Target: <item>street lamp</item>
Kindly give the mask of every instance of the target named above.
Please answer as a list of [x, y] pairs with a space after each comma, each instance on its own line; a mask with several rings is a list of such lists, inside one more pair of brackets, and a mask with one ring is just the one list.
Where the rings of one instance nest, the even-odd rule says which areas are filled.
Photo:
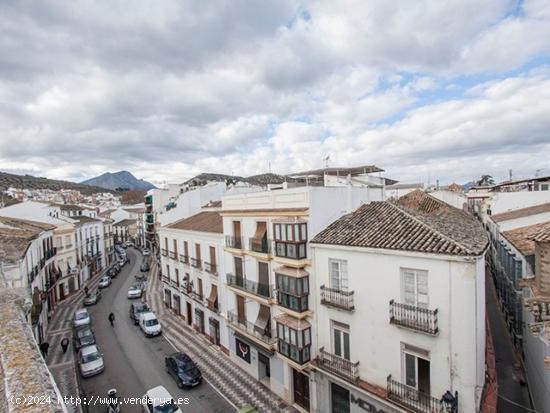
[[448, 390], [447, 390], [440, 400], [440, 404], [444, 407], [446, 412], [451, 413], [457, 413], [458, 411], [458, 393], [456, 390], [454, 397], [453, 394]]

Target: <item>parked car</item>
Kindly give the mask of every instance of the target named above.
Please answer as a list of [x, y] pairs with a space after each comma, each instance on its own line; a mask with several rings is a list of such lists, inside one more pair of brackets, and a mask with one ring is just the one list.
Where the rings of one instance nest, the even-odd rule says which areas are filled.
[[150, 310], [146, 303], [142, 302], [135, 302], [130, 305], [129, 314], [129, 316], [133, 321], [135, 325], [139, 325], [139, 318], [140, 314], [146, 312], [150, 312]]
[[82, 308], [77, 310], [74, 314], [73, 321], [73, 326], [76, 327], [87, 325], [91, 324], [91, 318], [89, 313], [87, 309], [86, 308]]
[[150, 269], [149, 263], [147, 261], [143, 261], [140, 267], [140, 271], [143, 272], [148, 272]]
[[143, 404], [142, 406], [143, 412], [150, 413], [182, 413], [181, 409], [178, 406], [168, 391], [162, 386], [157, 386], [147, 391], [145, 395], [141, 399]]
[[143, 284], [141, 283], [135, 283], [130, 286], [128, 290], [127, 297], [130, 299], [140, 298], [142, 296], [143, 292]]
[[134, 245], [135, 244], [131, 241], [126, 241], [125, 245], [127, 246], [125, 247], [133, 247]]
[[117, 274], [121, 271], [121, 267], [117, 264], [119, 263], [115, 263], [113, 266], [113, 267], [117, 273]]
[[117, 264], [120, 266], [118, 267], [122, 267], [126, 264], [127, 260], [126, 256], [122, 257], [119, 257], [118, 262], [117, 260]]
[[99, 351], [98, 347], [96, 344], [87, 346], [81, 348], [78, 355], [78, 361], [80, 373], [83, 377], [88, 377], [96, 375], [100, 373], [104, 370], [104, 364], [102, 355]]
[[149, 256], [150, 254], [150, 250], [148, 248], [144, 248], [142, 251], [142, 255], [145, 256]]
[[91, 345], [96, 344], [95, 334], [89, 325], [85, 325], [83, 326], [77, 327], [73, 329], [73, 344], [74, 348], [78, 351], [82, 347]]
[[148, 337], [152, 337], [161, 334], [161, 326], [158, 320], [153, 312], [149, 311], [150, 312], [145, 312], [140, 314], [139, 324], [140, 328], [144, 334]]
[[91, 292], [84, 298], [83, 304], [86, 306], [95, 305], [101, 298], [101, 293], [99, 290], [95, 290]]
[[105, 275], [103, 276], [102, 276], [98, 284], [99, 289], [100, 288], [104, 288], [108, 287], [111, 283], [112, 281], [110, 276], [106, 275]]
[[202, 375], [197, 366], [188, 355], [182, 352], [177, 352], [165, 357], [165, 363], [166, 371], [173, 377], [180, 388], [187, 387], [193, 387], [199, 385], [202, 381]]
[[126, 243], [124, 242], [122, 242], [119, 246], [124, 249], [128, 248], [127, 247]]

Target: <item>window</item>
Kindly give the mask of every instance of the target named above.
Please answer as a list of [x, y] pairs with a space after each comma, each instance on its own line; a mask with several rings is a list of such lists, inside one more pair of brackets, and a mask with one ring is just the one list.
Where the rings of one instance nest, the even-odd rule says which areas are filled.
[[427, 271], [407, 269], [402, 269], [402, 296], [404, 303], [417, 307], [424, 308], [428, 308], [428, 275]]
[[341, 291], [347, 291], [348, 287], [348, 282], [347, 261], [341, 260], [329, 259], [330, 288]]
[[350, 360], [350, 342], [349, 327], [345, 324], [334, 321], [332, 321], [332, 326], [333, 354], [334, 354], [347, 360]]
[[278, 349], [279, 352], [289, 358], [301, 364], [308, 362], [310, 359], [311, 333], [310, 328], [302, 330], [297, 330], [281, 323], [277, 323]]
[[170, 277], [170, 266], [168, 265], [166, 265], [166, 271], [167, 271], [166, 275], [169, 279]]
[[308, 298], [309, 290], [308, 277], [297, 278], [280, 274], [276, 274], [277, 300], [278, 305], [285, 307], [294, 311], [301, 312], [308, 310]]
[[421, 349], [404, 344], [402, 344], [402, 374], [404, 383], [408, 386], [423, 392], [423, 393], [430, 394], [430, 370], [429, 353]]

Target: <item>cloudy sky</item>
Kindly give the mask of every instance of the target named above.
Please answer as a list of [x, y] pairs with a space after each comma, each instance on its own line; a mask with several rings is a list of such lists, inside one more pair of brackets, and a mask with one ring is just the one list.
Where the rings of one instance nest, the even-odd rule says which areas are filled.
[[244, 1], [238, 0], [216, 1], [2, 1], [0, 3], [0, 170], [81, 181], [103, 172], [125, 169], [154, 182], [176, 182], [203, 171], [248, 175], [269, 171], [283, 173], [323, 166], [323, 157], [330, 156], [330, 166], [375, 164], [385, 169], [389, 177], [405, 181], [464, 182], [485, 172], [504, 179], [511, 168], [516, 177], [550, 173], [550, 2], [546, 0], [366, 1]]

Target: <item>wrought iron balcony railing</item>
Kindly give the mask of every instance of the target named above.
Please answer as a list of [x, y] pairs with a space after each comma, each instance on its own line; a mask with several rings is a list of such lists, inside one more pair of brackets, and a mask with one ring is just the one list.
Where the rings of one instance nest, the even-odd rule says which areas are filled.
[[191, 266], [195, 268], [200, 269], [202, 267], [202, 263], [201, 259], [193, 258], [190, 259], [191, 263]]
[[395, 403], [411, 411], [419, 413], [438, 413], [442, 411], [442, 404], [440, 400], [430, 395], [419, 390], [394, 380], [390, 374], [387, 378], [387, 397]]
[[259, 328], [253, 323], [245, 319], [239, 318], [238, 314], [232, 311], [227, 311], [227, 317], [229, 324], [250, 335], [269, 345], [274, 345], [277, 341], [275, 329], [270, 330], [268, 329], [263, 330]]
[[166, 257], [168, 255], [168, 251], [166, 249], [162, 248], [161, 251], [161, 255]]
[[270, 254], [271, 252], [271, 247], [272, 241], [267, 239], [268, 238], [256, 238], [253, 237], [249, 238], [249, 250], [252, 251], [265, 254]]
[[321, 304], [335, 307], [349, 311], [353, 311], [355, 309], [354, 304], [354, 291], [346, 291], [327, 287], [323, 284], [320, 288], [321, 292]]
[[215, 275], [219, 274], [218, 273], [217, 265], [212, 263], [204, 262], [205, 271], [211, 274]]
[[226, 247], [236, 249], [243, 249], [243, 238], [241, 237], [231, 236], [227, 235], [226, 238]]
[[331, 353], [327, 351], [322, 347], [319, 352], [317, 359], [318, 364], [321, 368], [346, 380], [355, 384], [359, 379], [359, 362], [353, 362], [344, 358]]
[[177, 253], [173, 251], [169, 251], [169, 258], [174, 259], [172, 260], [176, 260], [178, 259], [178, 255]]
[[233, 287], [238, 288], [242, 290], [266, 299], [272, 298], [273, 294], [273, 285], [265, 284], [250, 280], [248, 280], [243, 276], [236, 276], [232, 274], [227, 274], [227, 284]]
[[189, 264], [189, 257], [186, 255], [180, 254], [179, 257], [180, 262], [185, 264]]
[[389, 304], [390, 318], [390, 323], [415, 330], [432, 335], [437, 335], [439, 331], [438, 328], [438, 309], [432, 310], [406, 304], [398, 303], [393, 300], [391, 300]]

